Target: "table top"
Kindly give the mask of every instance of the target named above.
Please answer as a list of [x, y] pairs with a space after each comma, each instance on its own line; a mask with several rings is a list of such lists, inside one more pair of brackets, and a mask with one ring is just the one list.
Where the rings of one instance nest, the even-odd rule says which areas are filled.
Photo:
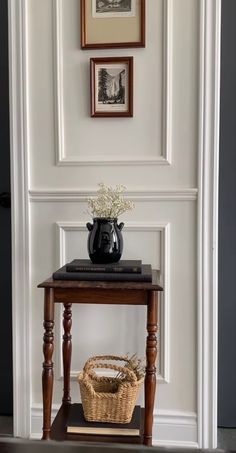
[[51, 277], [47, 279], [38, 285], [38, 288], [51, 288], [74, 289], [92, 289], [123, 290], [144, 290], [163, 291], [163, 288], [159, 284], [160, 275], [160, 271], [156, 270], [152, 270], [152, 282], [137, 282], [139, 281], [132, 282], [124, 281], [120, 282], [116, 281], [92, 281], [60, 280], [55, 280]]

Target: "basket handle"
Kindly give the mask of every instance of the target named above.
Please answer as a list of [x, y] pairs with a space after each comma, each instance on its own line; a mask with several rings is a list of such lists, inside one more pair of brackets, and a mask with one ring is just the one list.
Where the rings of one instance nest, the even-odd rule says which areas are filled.
[[95, 363], [90, 365], [92, 366], [88, 368], [86, 372], [88, 374], [87, 375], [91, 376], [94, 380], [99, 381], [103, 379], [102, 377], [96, 375], [93, 371], [94, 368], [100, 368], [105, 369], [103, 368], [119, 371], [124, 373], [129, 377], [131, 382], [135, 382], [137, 381], [137, 377], [133, 371], [126, 367], [119, 366], [112, 364], [107, 364], [99, 363], [95, 364]]
[[108, 355], [95, 355], [97, 356], [90, 357], [86, 362], [84, 366], [84, 370], [86, 370], [87, 366], [92, 362], [104, 360], [110, 360], [121, 361], [125, 361], [125, 363], [128, 359], [128, 358], [127, 354], [126, 356]]
[[84, 367], [84, 372], [88, 374], [89, 376], [98, 381], [100, 381], [102, 377], [95, 375], [97, 374], [92, 371], [94, 368], [103, 368], [110, 369], [122, 372], [126, 374], [130, 379], [132, 382], [137, 381], [137, 377], [135, 373], [130, 369], [128, 367], [115, 365], [116, 364], [104, 364], [100, 362], [96, 363], [97, 360], [114, 360], [127, 361], [127, 356], [112, 356], [106, 355], [108, 356], [95, 356], [89, 359], [86, 363]]

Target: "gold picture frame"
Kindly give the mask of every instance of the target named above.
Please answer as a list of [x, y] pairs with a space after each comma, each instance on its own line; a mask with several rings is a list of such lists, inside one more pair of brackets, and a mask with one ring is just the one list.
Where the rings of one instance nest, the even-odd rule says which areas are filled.
[[81, 10], [81, 46], [82, 50], [91, 49], [122, 48], [139, 47], [145, 47], [145, 0], [80, 0]]

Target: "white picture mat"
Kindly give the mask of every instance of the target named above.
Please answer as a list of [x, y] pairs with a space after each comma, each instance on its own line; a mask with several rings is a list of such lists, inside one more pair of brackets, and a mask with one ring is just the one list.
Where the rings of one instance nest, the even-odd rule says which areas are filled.
[[[95, 67], [95, 103], [96, 111], [127, 111], [128, 109], [128, 65], [126, 64], [107, 64], [101, 63], [103, 64], [96, 64]], [[101, 104], [98, 100], [98, 80], [99, 70], [101, 69], [105, 69], [109, 72], [107, 73], [114, 71], [112, 70], [120, 71], [125, 70], [125, 103], [120, 105], [118, 104]]]

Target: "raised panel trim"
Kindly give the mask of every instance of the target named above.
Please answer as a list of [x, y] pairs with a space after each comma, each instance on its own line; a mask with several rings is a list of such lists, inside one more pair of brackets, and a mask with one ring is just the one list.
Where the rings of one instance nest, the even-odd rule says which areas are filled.
[[[132, 231], [136, 232], [140, 231], [153, 232], [161, 232], [161, 269], [162, 281], [160, 282], [163, 286], [164, 290], [161, 296], [160, 323], [163, 327], [160, 331], [161, 346], [160, 353], [160, 373], [158, 376], [158, 383], [170, 383], [170, 372], [169, 368], [170, 364], [170, 355], [169, 351], [170, 345], [170, 333], [169, 329], [170, 319], [169, 307], [170, 281], [170, 224], [167, 222], [151, 222], [147, 223], [139, 222], [126, 222], [125, 227], [127, 231]], [[58, 260], [59, 266], [63, 266], [65, 264], [66, 246], [65, 236], [67, 231], [87, 231], [84, 222], [65, 222], [56, 222], [57, 232], [57, 240], [59, 253]], [[62, 357], [58, 351], [55, 367], [56, 373], [58, 379], [62, 379], [63, 374]], [[57, 314], [58, 318], [56, 323], [60, 328], [58, 339], [62, 338], [62, 327], [61, 323], [62, 315], [62, 307], [61, 312]], [[71, 378], [75, 380], [80, 370], [71, 370]]]
[[55, 153], [57, 166], [74, 166], [91, 165], [96, 166], [103, 165], [142, 165], [146, 164], [151, 165], [155, 164], [160, 165], [171, 165], [172, 129], [171, 119], [172, 105], [172, 97], [171, 93], [172, 85], [172, 27], [173, 5], [173, 0], [163, 0], [163, 84], [162, 109], [163, 113], [162, 138], [162, 152], [161, 156], [155, 156], [148, 158], [139, 158], [135, 159], [128, 155], [123, 158], [114, 157], [114, 159], [108, 159], [107, 156], [100, 155], [99, 158], [85, 158], [74, 156], [67, 156], [65, 148], [64, 112], [63, 103], [63, 54], [62, 31], [62, 0], [53, 0], [53, 31], [54, 61], [54, 100], [55, 122]]
[[[197, 200], [198, 192], [197, 188], [175, 188], [171, 189], [158, 189], [146, 190], [148, 189], [140, 190], [130, 190], [126, 191], [126, 197], [136, 202], [151, 201], [193, 201]], [[87, 202], [87, 199], [96, 195], [96, 190], [92, 189], [86, 189], [63, 190], [57, 189], [53, 190], [49, 189], [43, 190], [30, 190], [29, 193], [30, 201], [35, 202]]]

